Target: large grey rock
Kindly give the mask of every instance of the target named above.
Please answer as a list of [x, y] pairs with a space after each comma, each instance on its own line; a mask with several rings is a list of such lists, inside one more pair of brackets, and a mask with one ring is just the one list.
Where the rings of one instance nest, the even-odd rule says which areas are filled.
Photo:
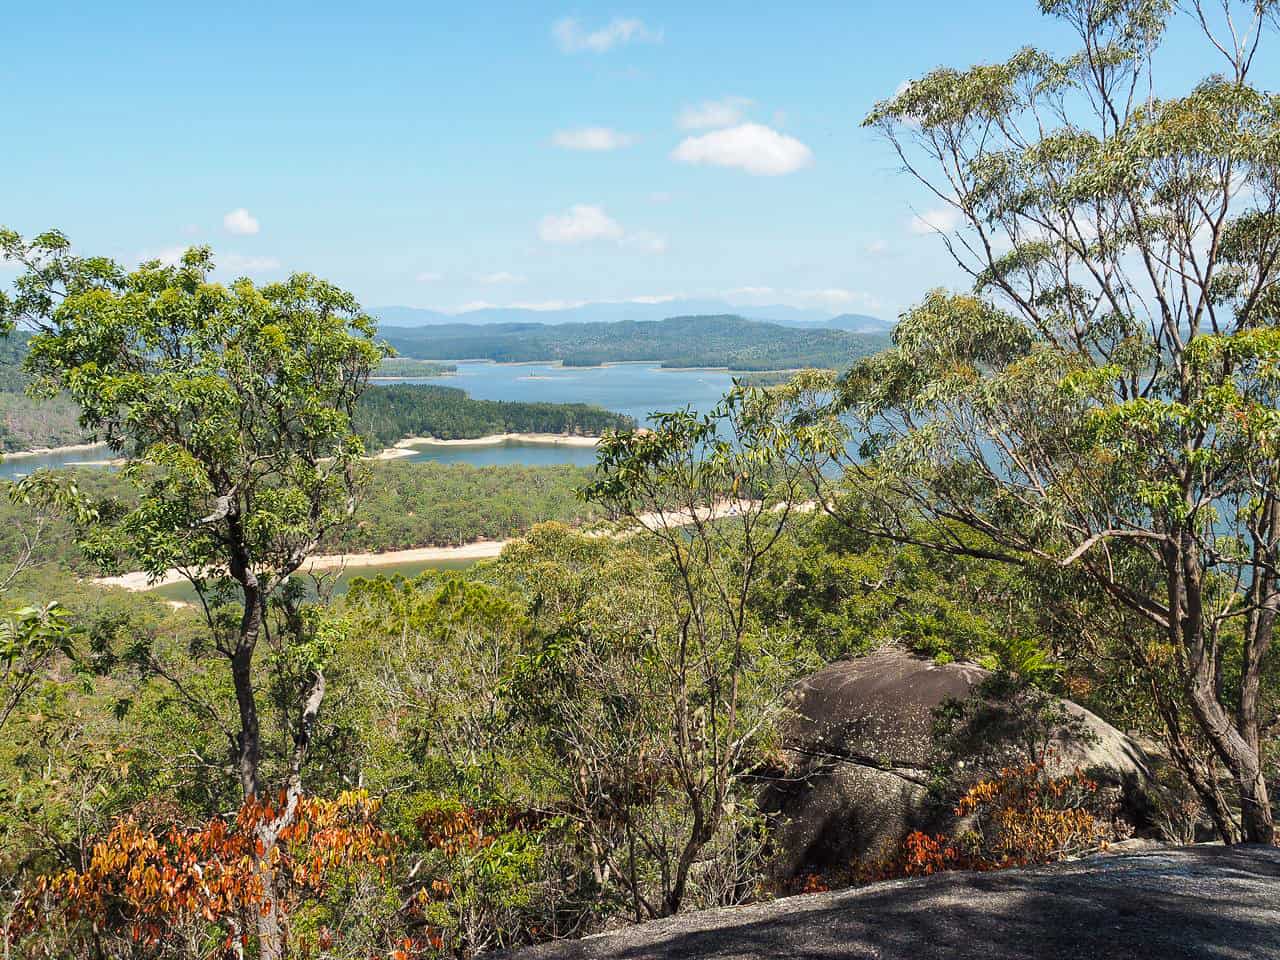
[[[974, 663], [941, 664], [890, 648], [858, 659], [832, 663], [797, 685], [783, 732], [782, 769], [766, 783], [761, 795], [763, 808], [776, 818], [774, 876], [782, 881], [807, 873], [888, 857], [911, 831], [941, 829], [940, 812], [929, 803], [929, 768], [935, 749], [935, 710], [947, 701], [965, 699], [991, 674]], [[1102, 772], [1134, 795], [1150, 781], [1146, 761], [1139, 746], [1097, 716], [1069, 701], [1059, 702], [1076, 721], [1073, 731], [1055, 742], [1051, 764], [1057, 773], [1082, 768]]]
[[978, 874], [954, 873], [688, 914], [581, 940], [546, 944], [517, 953], [519, 960], [678, 960], [760, 960], [783, 957], [804, 960], [1062, 960], [1275, 960], [1280, 957], [1280, 848], [1206, 846], [1104, 856], [1046, 867]]

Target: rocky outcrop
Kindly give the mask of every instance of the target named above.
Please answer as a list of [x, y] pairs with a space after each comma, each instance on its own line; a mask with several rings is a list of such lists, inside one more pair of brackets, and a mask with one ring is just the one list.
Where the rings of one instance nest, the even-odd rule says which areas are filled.
[[752, 960], [778, 957], [831, 960], [1081, 960], [1239, 958], [1280, 959], [1280, 848], [1205, 846], [1103, 856], [1047, 867], [978, 874], [954, 873], [785, 899], [749, 906], [692, 913], [582, 940], [546, 944], [517, 953], [519, 960], [656, 960], [660, 958], [697, 958], [701, 960]]
[[[805, 873], [888, 857], [911, 830], [937, 830], [943, 826], [929, 798], [930, 765], [936, 755], [935, 710], [949, 700], [965, 700], [991, 675], [981, 667], [965, 663], [941, 664], [892, 648], [853, 660], [832, 663], [796, 686], [784, 730], [781, 769], [767, 780], [761, 795], [762, 807], [775, 818], [775, 878], [784, 881]], [[1071, 720], [1054, 744], [1051, 762], [1058, 772], [1081, 768], [1105, 773], [1108, 779], [1136, 796], [1149, 780], [1146, 760], [1136, 744], [1095, 715], [1067, 700], [1057, 704]], [[955, 758], [957, 779], [965, 773], [963, 756]]]

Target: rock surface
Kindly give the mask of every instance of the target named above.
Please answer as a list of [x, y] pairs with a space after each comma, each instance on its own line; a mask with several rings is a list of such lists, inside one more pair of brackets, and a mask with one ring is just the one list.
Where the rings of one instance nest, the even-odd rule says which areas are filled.
[[979, 874], [955, 873], [785, 899], [750, 906], [692, 913], [582, 940], [546, 944], [512, 954], [522, 960], [645, 960], [663, 958], [742, 960], [749, 958], [875, 958], [881, 960], [1103, 960], [1221, 958], [1280, 959], [1280, 848], [1204, 846], [1108, 855], [1056, 866]]
[[[977, 665], [962, 663], [941, 664], [891, 648], [854, 660], [834, 662], [800, 683], [793, 694], [793, 715], [783, 728], [783, 774], [766, 783], [761, 795], [762, 808], [776, 815], [774, 877], [782, 882], [809, 872], [888, 857], [911, 830], [933, 831], [944, 826], [926, 804], [935, 709], [950, 699], [964, 699], [991, 674]], [[1081, 768], [1105, 769], [1117, 784], [1145, 785], [1149, 777], [1142, 751], [1131, 740], [1092, 713], [1068, 701], [1060, 702], [1088, 734], [1064, 739], [1054, 745], [1059, 773]]]

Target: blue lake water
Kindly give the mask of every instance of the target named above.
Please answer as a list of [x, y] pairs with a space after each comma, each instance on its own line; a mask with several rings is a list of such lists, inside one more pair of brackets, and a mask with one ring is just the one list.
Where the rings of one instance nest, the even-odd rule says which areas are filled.
[[[654, 413], [690, 407], [702, 413], [711, 408], [731, 387], [732, 375], [726, 371], [699, 369], [661, 369], [657, 363], [632, 363], [586, 368], [563, 367], [553, 364], [497, 364], [489, 362], [459, 362], [456, 375], [432, 378], [412, 378], [396, 382], [440, 384], [464, 389], [475, 399], [558, 403], [583, 402], [626, 414], [643, 424]], [[480, 465], [522, 464], [526, 465], [571, 464], [590, 466], [596, 459], [591, 448], [518, 443], [484, 447], [422, 447], [409, 459]], [[56, 468], [109, 457], [106, 448], [0, 461], [0, 478], [16, 478], [42, 468]]]
[[[699, 413], [711, 409], [732, 386], [732, 375], [726, 371], [699, 369], [664, 369], [655, 363], [631, 363], [586, 368], [564, 367], [553, 364], [497, 364], [489, 362], [459, 362], [455, 375], [432, 378], [413, 378], [396, 382], [436, 384], [461, 388], [475, 399], [509, 401], [565, 403], [581, 402], [623, 413], [644, 424], [653, 414], [691, 407]], [[510, 442], [488, 447], [419, 447], [405, 460], [480, 465], [531, 465], [568, 464], [591, 466], [596, 460], [592, 448]]]
[[101, 466], [104, 461], [112, 456], [111, 452], [104, 446], [95, 449], [21, 457], [5, 457], [0, 463], [0, 479], [18, 479], [40, 469], [54, 469], [71, 466], [91, 464]]
[[432, 378], [414, 378], [398, 382], [441, 384], [465, 389], [474, 399], [558, 403], [579, 402], [595, 405], [626, 414], [643, 423], [655, 412], [665, 412], [689, 406], [702, 412], [714, 405], [730, 388], [733, 376], [727, 371], [700, 369], [664, 369], [655, 363], [632, 363], [583, 368], [561, 366], [553, 364], [498, 364], [487, 362], [460, 362], [454, 375]]

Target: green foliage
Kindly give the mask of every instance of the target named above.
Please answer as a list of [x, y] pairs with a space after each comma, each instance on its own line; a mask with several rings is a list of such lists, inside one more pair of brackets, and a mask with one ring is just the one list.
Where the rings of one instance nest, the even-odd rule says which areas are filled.
[[119, 525], [134, 562], [157, 574], [173, 566], [259, 568], [263, 574], [294, 569], [323, 533], [349, 516], [361, 447], [351, 433], [350, 416], [369, 374], [385, 353], [373, 340], [373, 323], [344, 292], [304, 274], [261, 288], [240, 280], [228, 288], [208, 282], [212, 261], [208, 250], [191, 250], [177, 267], [146, 264], [129, 275], [111, 267], [82, 272], [76, 264], [59, 266], [67, 297], [50, 309], [41, 332], [32, 339], [27, 364], [47, 391], [66, 390], [81, 409], [82, 421], [117, 450], [132, 449], [125, 476], [142, 490], [142, 498]]
[[[863, 436], [863, 463], [851, 464], [870, 529], [951, 551], [976, 552], [953, 535], [958, 524], [985, 538], [987, 559], [1078, 567], [1101, 595], [1162, 634], [1183, 659], [1179, 682], [1204, 737], [1233, 772], [1245, 835], [1269, 843], [1275, 834], [1260, 734], [1276, 707], [1262, 697], [1280, 590], [1280, 347], [1277, 339], [1280, 235], [1280, 97], [1252, 86], [1250, 74], [1277, 11], [1272, 3], [1191, 4], [1184, 8], [1225, 67], [1178, 96], [1157, 80], [1154, 54], [1176, 9], [1166, 0], [1044, 0], [1041, 10], [1066, 22], [1081, 42], [1079, 52], [1060, 59], [1026, 48], [1002, 64], [933, 71], [875, 108], [865, 121], [885, 134], [914, 176], [950, 202], [958, 218], [948, 248], [976, 283], [973, 294], [932, 292], [897, 325], [892, 349], [854, 365], [831, 409]], [[1181, 719], [1187, 707], [1159, 698], [1171, 747], [1188, 759]], [[1206, 806], [1225, 824], [1225, 800], [1209, 779], [1199, 778]], [[1125, 660], [1154, 679], [1165, 672], [1140, 646]]]

